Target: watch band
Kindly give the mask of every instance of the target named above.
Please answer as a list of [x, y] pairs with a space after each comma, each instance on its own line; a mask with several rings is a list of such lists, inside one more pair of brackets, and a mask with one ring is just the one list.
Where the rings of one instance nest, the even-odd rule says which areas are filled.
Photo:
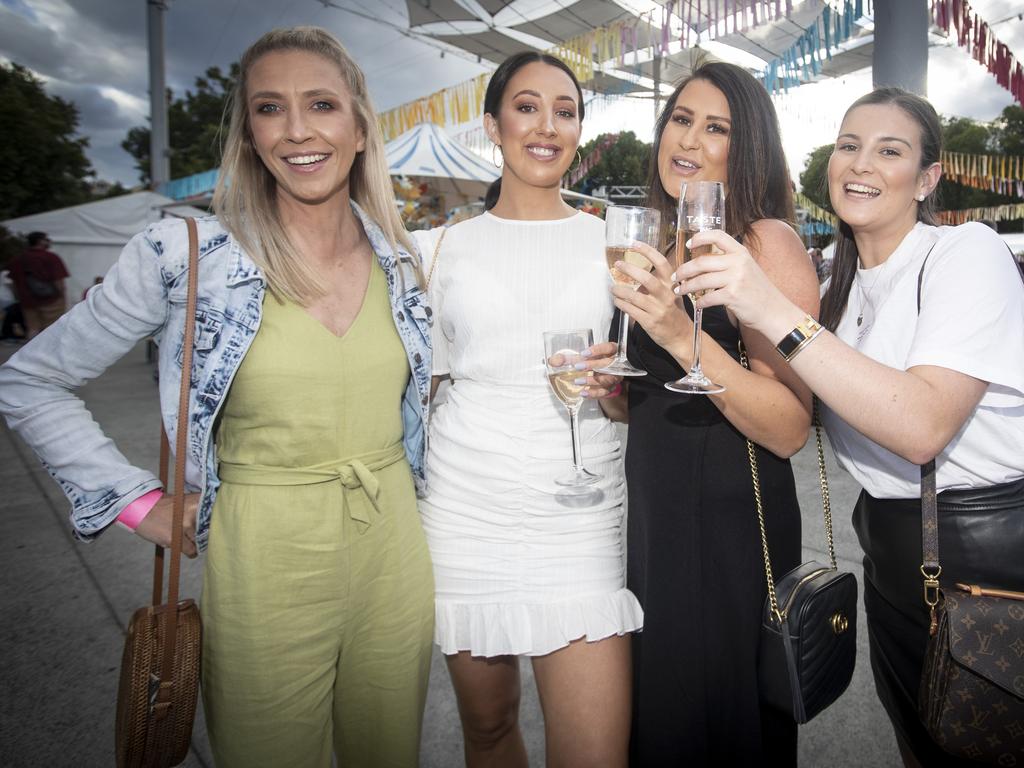
[[809, 315], [806, 315], [791, 332], [776, 344], [776, 348], [780, 355], [788, 362], [805, 346], [817, 336], [823, 329], [821, 325]]

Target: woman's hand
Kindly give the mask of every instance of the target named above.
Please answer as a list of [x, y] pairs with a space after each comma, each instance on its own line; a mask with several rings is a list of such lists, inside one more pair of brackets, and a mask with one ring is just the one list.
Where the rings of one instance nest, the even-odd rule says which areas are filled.
[[[174, 495], [164, 495], [153, 507], [140, 522], [135, 531], [137, 535], [153, 543], [167, 548], [171, 546]], [[200, 493], [185, 494], [183, 526], [182, 553], [191, 559], [198, 555], [195, 542], [196, 522]]]
[[594, 372], [594, 369], [605, 367], [611, 363], [619, 346], [614, 342], [601, 342], [591, 346], [585, 359], [578, 363], [577, 367], [583, 366], [579, 382], [585, 381], [583, 396], [588, 398], [595, 399], [618, 396], [622, 391], [621, 386], [622, 376]]
[[[770, 280], [745, 247], [721, 230], [708, 230], [693, 235], [690, 240], [693, 249], [712, 244], [720, 253], [701, 256], [680, 267], [672, 277], [679, 282], [675, 290], [678, 295], [707, 290], [698, 300], [698, 306], [705, 308], [718, 305], [725, 305], [741, 324], [761, 332], [771, 340], [778, 336], [776, 329], [767, 327], [774, 319], [791, 316], [794, 306]], [[783, 322], [787, 329], [794, 325], [787, 320]]]
[[631, 264], [619, 262], [615, 265], [618, 270], [639, 282], [639, 289], [634, 291], [630, 286], [617, 283], [612, 287], [616, 307], [628, 313], [630, 317], [640, 324], [655, 343], [668, 350], [675, 343], [688, 344], [693, 334], [693, 323], [682, 306], [680, 297], [672, 291], [671, 266], [664, 256], [651, 246], [637, 242], [632, 248], [642, 254], [652, 265], [653, 271], [649, 272]]
[[[617, 344], [613, 342], [602, 342], [593, 345], [582, 354], [575, 367], [579, 372], [574, 383], [583, 387], [582, 394], [586, 398], [597, 399], [620, 395], [622, 377], [608, 374], [598, 373], [593, 369], [603, 368], [611, 363], [617, 351]], [[555, 368], [565, 365], [567, 361], [563, 355], [556, 353], [549, 358], [547, 363]]]

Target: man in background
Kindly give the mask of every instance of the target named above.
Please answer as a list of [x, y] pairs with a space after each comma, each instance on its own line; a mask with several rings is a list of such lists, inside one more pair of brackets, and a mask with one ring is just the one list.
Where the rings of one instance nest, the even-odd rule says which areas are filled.
[[54, 322], [66, 311], [67, 306], [64, 279], [70, 276], [61, 258], [49, 250], [51, 242], [44, 232], [31, 232], [27, 238], [29, 248], [22, 254], [11, 261], [9, 267], [15, 295], [20, 303], [25, 322], [28, 339], [32, 338]]

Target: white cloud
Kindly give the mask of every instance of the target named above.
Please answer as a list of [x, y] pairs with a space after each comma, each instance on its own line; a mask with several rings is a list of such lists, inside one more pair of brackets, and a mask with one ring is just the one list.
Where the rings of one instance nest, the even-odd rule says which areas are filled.
[[[0, 0], [0, 58], [26, 65], [46, 80], [50, 91], [75, 100], [82, 113], [81, 133], [90, 137], [89, 154], [100, 176], [133, 184], [137, 178], [132, 159], [118, 146], [130, 127], [144, 124], [148, 113], [146, 6], [141, 0]], [[467, 79], [494, 66], [474, 63], [454, 54], [441, 58], [439, 50], [410, 39], [387, 27], [310, 0], [170, 0], [165, 18], [168, 85], [179, 94], [210, 66], [227, 67], [258, 36], [272, 27], [305, 24], [323, 25], [337, 35], [364, 69], [377, 108], [387, 109]], [[868, 74], [855, 74], [838, 81], [801, 88], [777, 100], [787, 154], [795, 178], [808, 151], [834, 138], [838, 121], [847, 104], [871, 87]], [[955, 48], [930, 49], [930, 95], [940, 112], [990, 120], [1012, 99], [967, 53]], [[604, 131], [633, 130], [639, 138], [650, 139], [654, 118], [650, 100], [625, 99], [605, 104], [594, 102], [584, 127], [584, 141]], [[1014, 18], [1004, 23], [995, 23], [1020, 11], [1020, 0], [972, 0], [972, 7], [991, 24], [996, 35], [1018, 53], [1024, 53], [1024, 23]], [[371, 6], [386, 20], [402, 26], [408, 21], [403, 1], [385, 0], [375, 3], [351, 3], [352, 8]]]

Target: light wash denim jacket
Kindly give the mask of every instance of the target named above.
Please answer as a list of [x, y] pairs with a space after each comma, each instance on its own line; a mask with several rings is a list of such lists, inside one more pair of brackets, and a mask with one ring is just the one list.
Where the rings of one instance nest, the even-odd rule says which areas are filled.
[[[167, 218], [132, 238], [100, 287], [0, 367], [0, 413], [36, 452], [72, 503], [71, 520], [76, 537], [88, 540], [103, 531], [133, 500], [162, 485], [151, 473], [132, 465], [103, 433], [72, 390], [96, 377], [148, 335], [159, 341], [161, 413], [171, 444], [175, 445], [187, 286], [188, 242], [185, 221]], [[219, 484], [212, 428], [235, 374], [260, 326], [265, 282], [254, 263], [213, 216], [199, 219], [199, 270], [195, 346], [191, 383], [186, 487], [190, 492], [203, 491], [197, 518], [197, 545], [205, 550], [213, 504]], [[401, 248], [395, 254], [378, 226], [356, 204], [352, 203], [386, 276], [395, 323], [413, 372], [402, 402], [404, 446], [418, 490], [423, 491], [427, 409], [431, 375], [430, 310], [416, 280], [412, 256]]]

